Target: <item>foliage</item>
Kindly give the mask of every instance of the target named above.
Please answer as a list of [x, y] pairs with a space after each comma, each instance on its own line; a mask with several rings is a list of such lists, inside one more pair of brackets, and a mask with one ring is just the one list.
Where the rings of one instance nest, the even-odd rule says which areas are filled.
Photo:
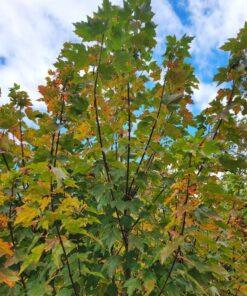
[[50, 70], [45, 85], [39, 86], [40, 100], [47, 106], [47, 111], [35, 110], [28, 95], [16, 84], [10, 90], [8, 103], [0, 107], [1, 154], [0, 165], [1, 174], [0, 179], [0, 295], [238, 295], [247, 295], [245, 255], [246, 241], [246, 214], [243, 201], [246, 194], [246, 118], [246, 65], [247, 24], [236, 37], [229, 40], [221, 49], [229, 52], [229, 64], [220, 70], [214, 79], [222, 86], [208, 108], [196, 116], [188, 109], [192, 102], [193, 91], [198, 85], [190, 59], [189, 47], [193, 38], [185, 35], [180, 40], [173, 36], [166, 37], [166, 49], [161, 63], [153, 59], [153, 51], [156, 44], [155, 26], [149, 0], [125, 0], [122, 8], [104, 0], [97, 13], [83, 22], [75, 23], [75, 32], [81, 40], [76, 43], [66, 43], [57, 60], [54, 70]]

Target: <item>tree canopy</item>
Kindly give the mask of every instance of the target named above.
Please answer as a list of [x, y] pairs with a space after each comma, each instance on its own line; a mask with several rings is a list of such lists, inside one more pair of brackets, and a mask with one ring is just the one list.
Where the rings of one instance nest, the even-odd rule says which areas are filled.
[[45, 85], [39, 85], [40, 99], [46, 105], [47, 111], [35, 110], [27, 93], [16, 84], [9, 91], [9, 102], [0, 106], [0, 295], [53, 295], [62, 296], [77, 295], [165, 295], [169, 296], [194, 295], [247, 295], [246, 274], [246, 159], [247, 23], [235, 37], [228, 40], [220, 49], [229, 53], [229, 63], [219, 70], [214, 79], [220, 87], [216, 97], [198, 116], [191, 112], [193, 92], [199, 86], [190, 58], [190, 47], [193, 37], [185, 35], [180, 38], [173, 36], [166, 36], [166, 48], [161, 61], [154, 60], [153, 53], [156, 43], [156, 28], [149, 0], [125, 0], [122, 7], [111, 4], [109, 0], [104, 0], [101, 7], [88, 19], [74, 24], [78, 42], [65, 43], [53, 70], [49, 70]]

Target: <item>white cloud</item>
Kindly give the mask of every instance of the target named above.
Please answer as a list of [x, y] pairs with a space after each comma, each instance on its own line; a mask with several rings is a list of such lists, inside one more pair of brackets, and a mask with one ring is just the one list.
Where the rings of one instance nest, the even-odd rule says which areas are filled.
[[[15, 0], [1, 0], [0, 21], [0, 56], [6, 57], [6, 65], [0, 67], [0, 85], [3, 91], [3, 103], [6, 99], [8, 88], [12, 86], [14, 82], [19, 83], [24, 90], [27, 90], [32, 98], [38, 98], [37, 86], [44, 82], [47, 71], [55, 61], [63, 43], [74, 38], [73, 27], [72, 23], [83, 19], [97, 9], [97, 6], [102, 2], [99, 0], [84, 1], [78, 0]], [[114, 2], [121, 2], [117, 0]]]
[[199, 110], [208, 107], [209, 102], [215, 98], [217, 93], [218, 88], [216, 85], [216, 83], [205, 83], [201, 81], [200, 80], [199, 89], [194, 90], [194, 94], [193, 99], [196, 106]]
[[196, 61], [201, 68], [201, 70], [207, 69], [208, 65], [208, 61], [213, 50], [218, 49], [228, 38], [236, 36], [239, 30], [247, 19], [247, 0], [209, 0], [205, 1], [201, 0], [188, 0], [187, 11], [192, 25], [187, 29], [196, 37], [194, 41], [192, 50], [196, 57]]
[[[8, 89], [15, 82], [21, 84], [22, 88], [28, 91], [32, 99], [38, 97], [37, 86], [43, 82], [47, 72], [54, 62], [64, 42], [74, 38], [73, 27], [72, 23], [83, 19], [89, 14], [96, 10], [101, 0], [29, 0], [1, 0], [0, 21], [0, 57], [6, 57], [6, 65], [0, 67], [0, 85], [3, 91], [3, 100], [5, 100]], [[173, 0], [152, 0], [152, 4], [155, 14], [155, 21], [158, 25], [158, 43], [164, 42], [166, 34], [181, 34], [187, 32], [197, 36], [193, 46], [193, 52], [197, 64], [200, 68], [201, 74], [209, 69], [208, 65], [213, 49], [217, 48], [228, 38], [235, 35], [247, 17], [247, 0], [178, 0], [187, 11], [192, 25], [183, 25], [172, 6]], [[204, 107], [213, 94], [214, 85], [202, 83], [200, 91], [195, 94], [197, 107]], [[115, 0], [111, 2], [120, 4], [122, 0]], [[162, 46], [157, 46], [157, 51], [159, 54]]]
[[179, 18], [173, 9], [169, 1], [161, 0], [153, 0], [152, 3], [152, 8], [155, 13], [154, 17], [154, 21], [157, 25], [158, 23], [157, 32], [157, 38], [159, 42], [164, 42], [166, 37], [166, 35], [170, 34], [174, 35], [180, 35], [183, 31], [184, 29], [180, 19]]

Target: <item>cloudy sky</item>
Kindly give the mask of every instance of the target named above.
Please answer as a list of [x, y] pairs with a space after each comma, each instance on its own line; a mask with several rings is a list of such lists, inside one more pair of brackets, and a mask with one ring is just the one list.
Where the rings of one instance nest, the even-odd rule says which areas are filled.
[[[21, 84], [22, 88], [29, 92], [31, 98], [38, 98], [37, 86], [43, 82], [48, 69], [52, 66], [64, 42], [74, 39], [73, 27], [72, 23], [82, 20], [96, 10], [102, 0], [1, 0], [0, 21], [0, 86], [2, 90], [2, 96], [0, 104], [6, 101], [6, 95], [10, 86], [15, 82]], [[167, 34], [175, 34], [179, 36], [185, 33], [195, 36], [192, 47], [193, 62], [197, 75], [201, 82], [199, 90], [195, 92], [194, 99], [196, 103], [195, 110], [203, 109], [216, 93], [216, 86], [212, 82], [212, 78], [218, 67], [225, 64], [227, 56], [218, 49], [227, 38], [234, 37], [247, 19], [247, 0], [152, 0], [152, 6], [155, 13], [155, 21], [157, 25], [158, 39], [159, 44], [156, 50], [158, 56], [161, 52], [163, 43]], [[112, 0], [113, 3], [121, 4], [122, 0]]]

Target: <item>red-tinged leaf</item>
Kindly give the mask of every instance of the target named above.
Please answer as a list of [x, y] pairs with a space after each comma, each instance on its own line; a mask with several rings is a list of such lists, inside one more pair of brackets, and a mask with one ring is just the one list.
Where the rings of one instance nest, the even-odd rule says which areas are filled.
[[11, 256], [13, 255], [13, 250], [11, 249], [12, 245], [11, 243], [3, 241], [0, 237], [0, 256], [4, 255]]
[[6, 268], [2, 268], [1, 270], [0, 268], [0, 284], [1, 282], [7, 284], [10, 288], [14, 287], [14, 286], [19, 279], [19, 278], [16, 272], [15, 272], [11, 270]]

